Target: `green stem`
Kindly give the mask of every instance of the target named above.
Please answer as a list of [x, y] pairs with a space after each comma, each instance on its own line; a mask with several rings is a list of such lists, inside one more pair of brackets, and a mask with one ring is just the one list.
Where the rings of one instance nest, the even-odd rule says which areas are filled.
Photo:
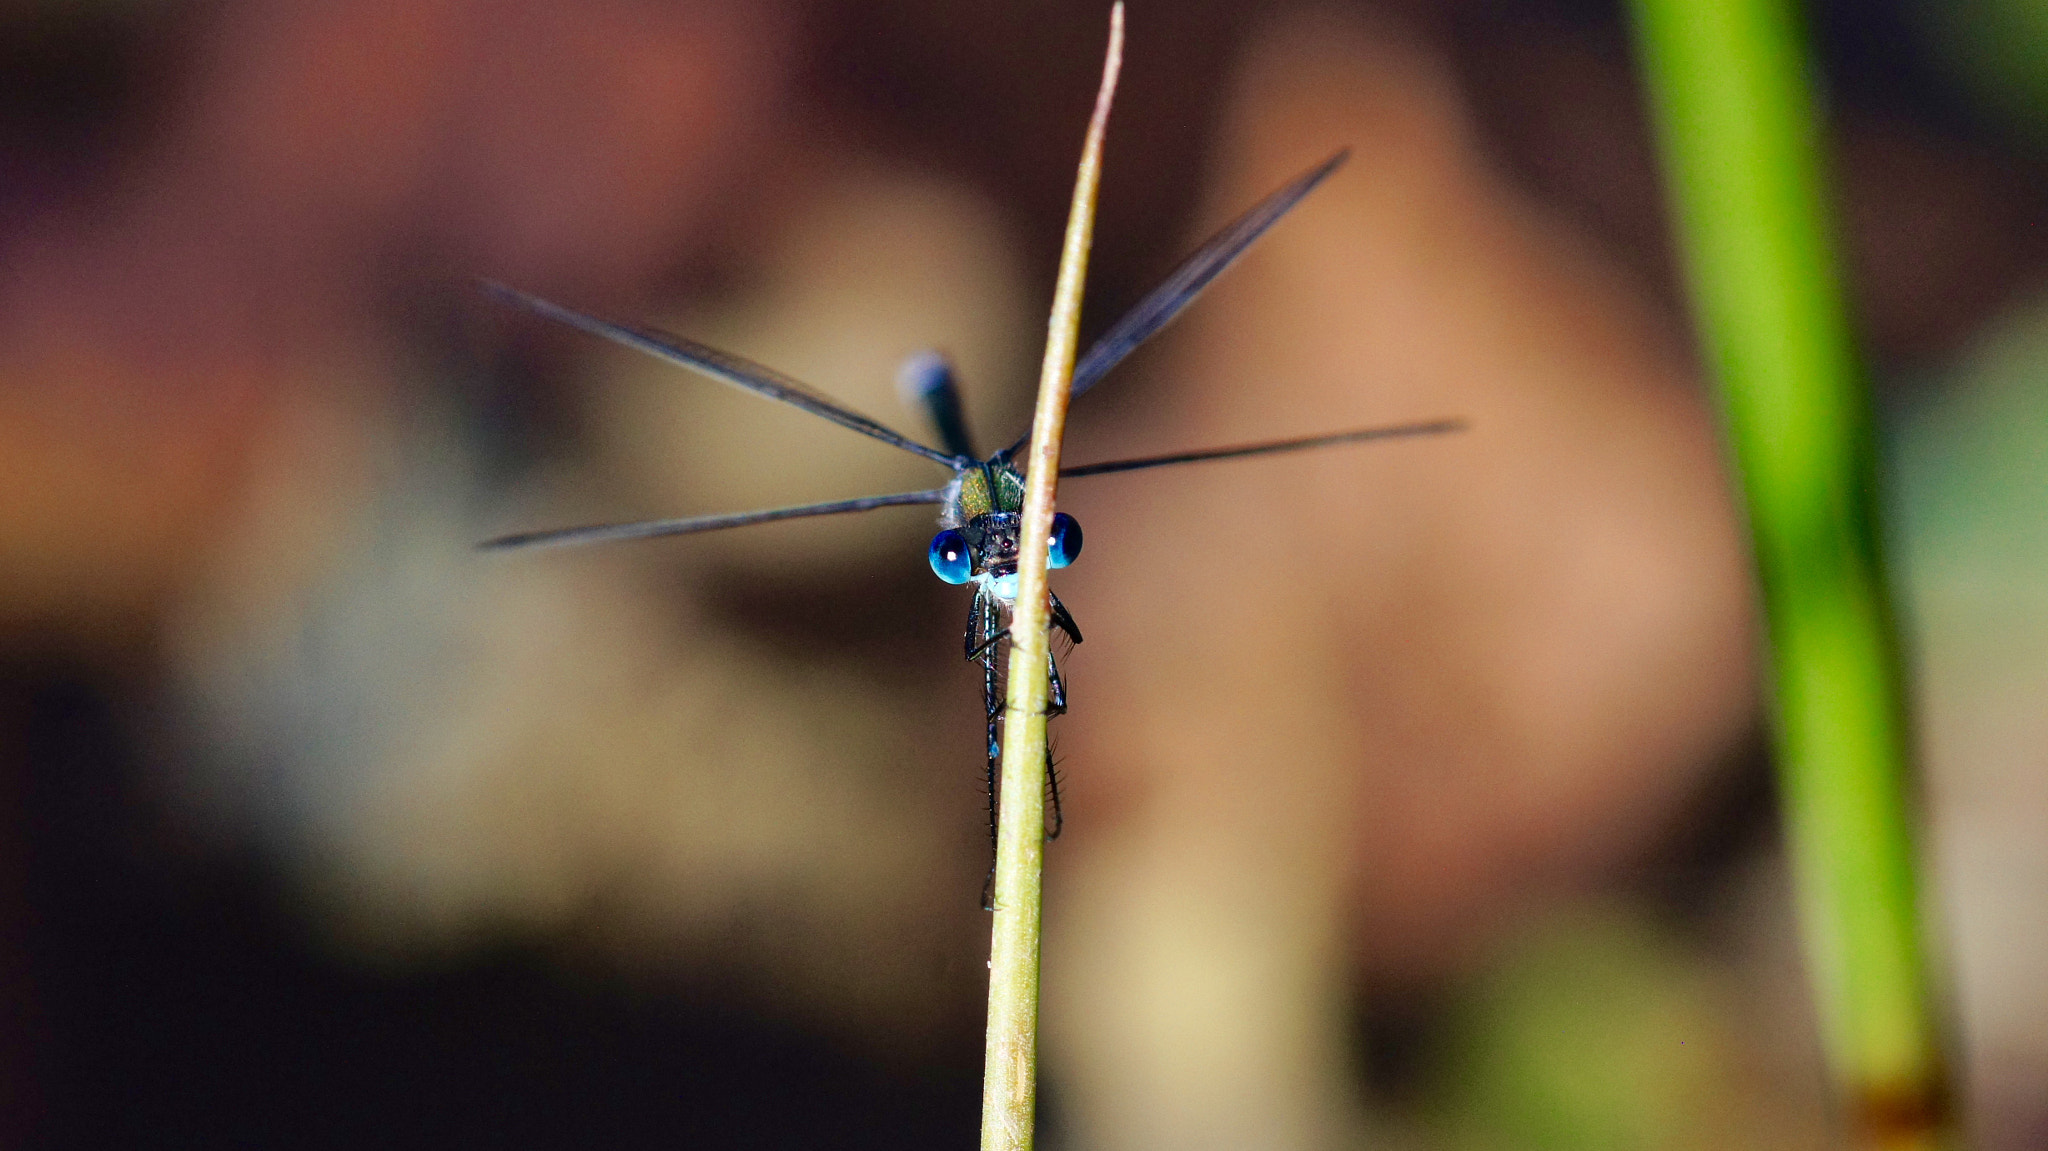
[[1101, 83], [1077, 175], [1054, 296], [1026, 470], [1015, 606], [1009, 626], [1011, 645], [1005, 713], [986, 1045], [982, 1143], [983, 1151], [1028, 1151], [1034, 1141], [1037, 1029], [1049, 661], [1048, 546], [1099, 178], [1103, 138], [1121, 61], [1124, 12], [1120, 0], [1112, 9], [1109, 43]]
[[1871, 421], [1828, 240], [1814, 112], [1793, 15], [1783, 0], [1632, 0], [1638, 48], [1652, 99], [1704, 349], [1718, 378], [1727, 438], [1740, 471], [1769, 627], [1775, 746], [1802, 930], [1828, 1058], [1866, 1146], [1913, 1146], [1933, 1140], [1945, 1091], [1922, 948], [1908, 800], [1908, 735], [1878, 538]]

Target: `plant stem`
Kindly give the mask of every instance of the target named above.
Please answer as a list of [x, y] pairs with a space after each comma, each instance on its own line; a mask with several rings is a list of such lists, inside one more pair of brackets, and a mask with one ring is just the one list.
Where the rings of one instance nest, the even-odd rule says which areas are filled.
[[1003, 733], [999, 828], [994, 888], [982, 1136], [983, 1151], [1028, 1151], [1034, 1141], [1042, 870], [1046, 776], [1049, 643], [1048, 547], [1100, 171], [1102, 144], [1121, 62], [1123, 34], [1122, 0], [1112, 7], [1109, 42], [1099, 91], [1078, 170], [1056, 284], [1028, 455], [1018, 563], [1018, 589], [1009, 629], [1011, 645]]
[[1785, 0], [1632, 0], [1636, 38], [1653, 105], [1703, 346], [1718, 379], [1727, 439], [1741, 474], [1771, 645], [1774, 741], [1802, 932], [1827, 1055], [1864, 1147], [1924, 1147], [1938, 1140], [1946, 1091], [1922, 947], [1908, 801], [1908, 732], [1879, 545], [1871, 419], [1828, 240], [1814, 112], [1793, 14]]

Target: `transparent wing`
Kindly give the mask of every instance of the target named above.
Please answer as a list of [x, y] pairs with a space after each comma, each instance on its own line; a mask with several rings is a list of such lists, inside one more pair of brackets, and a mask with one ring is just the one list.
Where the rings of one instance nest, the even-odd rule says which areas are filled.
[[495, 551], [604, 542], [708, 532], [780, 520], [856, 512], [891, 506], [942, 503], [945, 498], [945, 488], [899, 493], [741, 513], [577, 527], [510, 534], [477, 544], [478, 550]]
[[[1107, 330], [1076, 362], [1072, 379], [1072, 396], [1082, 395], [1141, 344], [1177, 317], [1209, 284], [1263, 234], [1349, 158], [1349, 150], [1345, 148], [1267, 196], [1206, 241], [1149, 294]], [[1013, 455], [1028, 439], [1028, 433], [1007, 450]]]
[[484, 281], [481, 286], [494, 296], [589, 333], [641, 350], [657, 357], [696, 370], [759, 395], [784, 402], [901, 449], [953, 468], [959, 464], [955, 457], [915, 441], [828, 398], [803, 383], [743, 357], [658, 330], [625, 325], [580, 313], [496, 282]]
[[1341, 433], [1108, 462], [1062, 468], [1060, 474], [1062, 479], [1131, 471], [1189, 463], [1273, 454], [1384, 439], [1452, 433], [1464, 430], [1468, 426], [1462, 419], [1442, 419], [1432, 421], [1355, 430]]

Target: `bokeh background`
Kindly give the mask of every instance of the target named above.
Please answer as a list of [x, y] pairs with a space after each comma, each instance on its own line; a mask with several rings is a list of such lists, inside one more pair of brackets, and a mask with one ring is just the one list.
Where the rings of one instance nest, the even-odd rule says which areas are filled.
[[[930, 466], [823, 423], [498, 308], [472, 290], [477, 275], [742, 351], [908, 429], [893, 368], [928, 345], [955, 357], [984, 444], [1020, 431], [1107, 9], [1077, 0], [591, 0], [12, 0], [0, 9], [0, 1140], [15, 1146], [966, 1146], [976, 1129], [986, 934], [977, 673], [957, 657], [965, 599], [925, 570], [925, 508], [574, 553], [477, 556], [473, 541], [515, 528], [749, 508], [930, 485]], [[1069, 831], [1049, 852], [1043, 1138], [1070, 1148], [1826, 1148], [1838, 1145], [1792, 931], [1755, 685], [1757, 625], [1741, 530], [1689, 336], [1620, 10], [1594, 0], [1431, 0], [1306, 6], [1202, 1], [1133, 6], [1083, 334], [1107, 325], [1213, 225], [1340, 145], [1354, 158], [1168, 333], [1075, 409], [1075, 461], [1450, 415], [1472, 422], [1462, 437], [1076, 482], [1061, 494], [1091, 542], [1056, 584], [1089, 638], [1065, 662], [1074, 713], [1056, 722]], [[1829, 0], [1809, 9], [1841, 244], [1884, 426], [1892, 553], [1914, 666], [1930, 897], [1965, 1114], [1981, 1149], [2048, 1145], [2048, 293], [2048, 20], [2027, 0]]]

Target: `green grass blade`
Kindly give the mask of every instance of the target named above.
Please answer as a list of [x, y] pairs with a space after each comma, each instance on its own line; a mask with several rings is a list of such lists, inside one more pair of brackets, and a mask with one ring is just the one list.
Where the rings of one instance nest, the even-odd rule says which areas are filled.
[[994, 888], [982, 1136], [983, 1151], [1026, 1151], [1034, 1145], [1037, 1029], [1049, 661], [1047, 559], [1065, 417], [1068, 403], [1107, 119], [1121, 62], [1124, 11], [1120, 2], [1112, 8], [1110, 36], [1101, 85], [1078, 171], [1059, 268], [1028, 457], [1018, 564], [1018, 591], [1010, 625], [1011, 644], [1001, 766], [1000, 820]]
[[1823, 202], [1817, 126], [1793, 11], [1779, 0], [1632, 0], [1635, 29], [1671, 189], [1702, 344], [1719, 385], [1727, 440], [1741, 477], [1768, 623], [1775, 745], [1802, 930], [1827, 1053], [1865, 1145], [1908, 1146], [1931, 1141], [1945, 1094], [1922, 947], [1907, 790], [1909, 741], [1878, 539], [1871, 421], [1832, 254]]

